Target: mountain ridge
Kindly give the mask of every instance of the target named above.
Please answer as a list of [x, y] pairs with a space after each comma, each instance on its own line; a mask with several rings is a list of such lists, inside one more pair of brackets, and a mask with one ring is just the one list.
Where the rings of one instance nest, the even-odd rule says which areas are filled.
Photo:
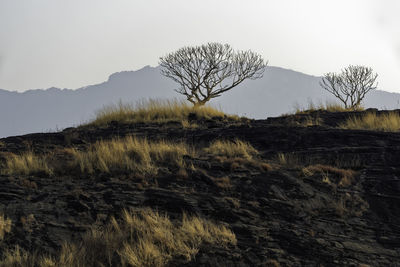
[[[92, 84], [80, 87], [73, 89], [64, 87], [64, 88], [53, 86], [48, 88], [44, 88], [28, 89], [22, 91], [10, 90], [0, 88], [0, 92], [13, 93], [22, 94], [33, 91], [50, 91], [54, 90], [61, 91], [67, 90], [68, 91], [72, 91], [83, 90], [89, 87], [96, 86], [106, 83], [118, 76], [126, 74], [132, 74], [143, 70], [150, 69], [160, 69], [160, 65], [156, 66], [147, 65], [143, 67], [136, 70], [126, 70], [115, 72], [109, 75], [107, 79], [102, 82]], [[296, 73], [307, 76], [315, 78], [322, 78], [319, 76], [310, 74], [303, 72], [277, 66], [267, 66], [267, 69], [277, 69], [294, 73]]]

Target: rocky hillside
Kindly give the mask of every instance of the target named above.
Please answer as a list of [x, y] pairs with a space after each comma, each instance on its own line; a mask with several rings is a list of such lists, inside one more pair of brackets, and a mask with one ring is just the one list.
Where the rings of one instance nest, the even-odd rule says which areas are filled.
[[[185, 213], [225, 226], [233, 232], [237, 241], [222, 245], [203, 240], [192, 257], [170, 257], [164, 265], [173, 266], [400, 266], [400, 133], [341, 129], [336, 126], [351, 113], [340, 113], [320, 112], [309, 114], [257, 120], [217, 118], [205, 119], [189, 116], [187, 126], [179, 122], [159, 123], [123, 123], [114, 121], [104, 126], [89, 125], [53, 133], [34, 134], [0, 139], [0, 163], [3, 169], [0, 179], [0, 214], [9, 219], [10, 229], [4, 228], [0, 241], [1, 255], [6, 256], [17, 244], [24, 252], [56, 256], [64, 241], [79, 244], [84, 234], [94, 227], [103, 227], [115, 216], [118, 222], [124, 209], [140, 209], [147, 207], [169, 216], [174, 223], [179, 223]], [[178, 163], [167, 160], [176, 157], [171, 154], [152, 174], [132, 170], [112, 169], [105, 171], [95, 166], [90, 172], [78, 164], [74, 165], [72, 147], [77, 151], [87, 151], [99, 140], [107, 141], [127, 136], [144, 137], [149, 143], [163, 140], [184, 144], [198, 152], [186, 153]], [[44, 155], [53, 171], [8, 172], [7, 159], [30, 150], [33, 155]], [[251, 148], [249, 154], [232, 154], [211, 147], [217, 141], [231, 140], [231, 144], [238, 144], [240, 140]], [[107, 264], [118, 265], [118, 255], [114, 255]]]

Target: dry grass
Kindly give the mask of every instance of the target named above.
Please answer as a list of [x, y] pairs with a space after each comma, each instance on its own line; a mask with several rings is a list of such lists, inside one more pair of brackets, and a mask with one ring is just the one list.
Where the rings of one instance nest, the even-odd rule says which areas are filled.
[[316, 118], [309, 116], [307, 116], [307, 118], [299, 124], [302, 126], [306, 127], [315, 126], [319, 126], [323, 124], [323, 120], [319, 117], [314, 117]]
[[218, 157], [216, 159], [223, 163], [227, 169], [228, 169], [232, 172], [239, 170], [239, 171], [245, 169], [256, 169], [262, 172], [267, 172], [271, 171], [276, 168], [273, 164], [265, 162], [260, 158], [250, 159], [250, 160], [242, 158], [238, 158], [238, 157], [234, 158]]
[[273, 259], [270, 259], [266, 261], [265, 264], [266, 267], [279, 267], [281, 266], [278, 261]]
[[195, 129], [199, 128], [199, 125], [197, 123], [188, 121], [188, 120], [185, 119], [181, 121], [182, 127], [186, 129]]
[[269, 164], [271, 163], [262, 162], [257, 166], [259, 167], [261, 171], [266, 172], [270, 171], [274, 169], [273, 165]]
[[354, 169], [359, 169], [364, 167], [365, 166], [365, 162], [360, 158], [360, 155], [353, 155], [355, 154], [349, 155], [341, 154], [341, 155], [337, 157], [335, 161], [334, 160], [333, 165], [339, 167], [339, 168]]
[[228, 176], [225, 176], [221, 177], [215, 177], [213, 180], [216, 186], [221, 189], [228, 189], [232, 188], [232, 186], [230, 178]]
[[[113, 121], [128, 123], [147, 123], [151, 122], [156, 123], [163, 123], [171, 121], [187, 121], [189, 114], [194, 114], [195, 117], [201, 119], [209, 119], [215, 117], [225, 117], [226, 115], [219, 109], [207, 105], [205, 106], [195, 108], [189, 103], [185, 101], [171, 100], [149, 100], [138, 102], [136, 105], [119, 103], [118, 105], [110, 105], [96, 112], [96, 118], [88, 125], [105, 125]], [[238, 116], [228, 116], [232, 119], [238, 119]], [[186, 122], [185, 125], [188, 126]]]
[[359, 217], [363, 215], [369, 209], [369, 205], [368, 202], [363, 199], [357, 194], [354, 194], [346, 193], [342, 195], [340, 195], [340, 197], [331, 203], [332, 208], [334, 209], [336, 214], [340, 217], [353, 216]]
[[26, 175], [42, 173], [50, 176], [56, 173], [63, 174], [67, 171], [70, 173], [78, 172], [91, 175], [95, 173], [127, 173], [127, 172], [145, 177], [157, 175], [160, 169], [177, 173], [180, 178], [188, 177], [188, 174], [182, 173], [188, 169], [195, 170], [194, 164], [186, 163], [183, 156], [194, 157], [203, 153], [219, 159], [223, 162], [231, 163], [232, 170], [239, 168], [244, 165], [249, 165], [260, 168], [260, 170], [266, 171], [271, 168], [264, 163], [261, 167], [259, 160], [255, 157], [260, 153], [248, 143], [240, 140], [228, 141], [215, 141], [202, 151], [197, 151], [193, 148], [182, 142], [152, 141], [146, 139], [129, 136], [122, 138], [117, 138], [105, 141], [98, 141], [85, 149], [68, 148], [59, 152], [59, 159], [55, 158], [54, 151], [44, 155], [36, 155], [30, 151], [20, 155], [16, 155], [11, 153], [7, 156], [2, 172], [6, 174]]
[[[35, 262], [39, 261], [38, 260], [35, 254], [30, 254], [16, 246], [13, 250], [4, 251], [2, 260], [0, 262], [0, 267], [33, 267], [35, 266]], [[48, 266], [50, 267], [52, 265], [45, 265], [41, 264], [38, 266], [42, 267], [46, 267]]]
[[343, 129], [355, 129], [372, 130], [390, 132], [400, 131], [400, 116], [398, 113], [392, 112], [385, 114], [379, 115], [373, 112], [370, 112], [360, 117], [352, 117], [342, 124], [338, 126]]
[[155, 175], [160, 167], [164, 167], [185, 168], [183, 156], [188, 155], [192, 155], [193, 150], [183, 143], [176, 143], [164, 141], [155, 141], [151, 142], [145, 139], [141, 139], [130, 137], [114, 139], [110, 141], [99, 141], [92, 145], [85, 151], [80, 151], [73, 148], [67, 149], [62, 153], [67, 153], [73, 160], [57, 167], [51, 160], [51, 154], [41, 155], [37, 155], [32, 152], [26, 152], [20, 155], [9, 153], [6, 158], [2, 173], [6, 174], [21, 175], [42, 174], [51, 175], [58, 171], [64, 172], [69, 168], [74, 170], [77, 169], [84, 173], [92, 174], [96, 172], [103, 172], [108, 173], [113, 172], [130, 171], [144, 175]]
[[180, 168], [176, 173], [176, 177], [179, 179], [188, 179], [189, 177], [189, 175], [186, 169], [182, 168]]
[[6, 233], [10, 233], [11, 232], [11, 228], [12, 222], [10, 219], [4, 217], [4, 215], [0, 215], [0, 241], [3, 240]]
[[298, 167], [299, 165], [303, 165], [303, 160], [297, 154], [293, 153], [278, 153], [276, 156], [276, 160], [280, 165], [288, 167]]
[[341, 104], [333, 102], [326, 102], [325, 104], [321, 103], [315, 104], [310, 100], [307, 107], [305, 108], [298, 106], [300, 105], [295, 105], [294, 110], [295, 108], [295, 114], [308, 114], [317, 111], [339, 112], [362, 111], [365, 109], [362, 106], [358, 107], [354, 109], [347, 108], [347, 109]]
[[253, 158], [260, 153], [250, 144], [247, 142], [245, 142], [237, 139], [233, 141], [225, 140], [223, 141], [219, 140], [212, 142], [209, 147], [203, 149], [205, 152], [211, 154], [215, 156], [230, 158], [241, 158], [249, 160], [253, 159]]
[[316, 155], [304, 153], [289, 152], [285, 153], [280, 152], [276, 154], [272, 161], [277, 162], [278, 165], [293, 168], [303, 168], [312, 165], [328, 165], [343, 169], [358, 169], [364, 167], [364, 162], [360, 159], [359, 155], [347, 154], [342, 154], [338, 155], [334, 154], [330, 154], [328, 158], [322, 158], [318, 154]]
[[99, 141], [91, 145], [86, 151], [81, 151], [74, 148], [64, 150], [63, 153], [68, 154], [68, 158], [73, 159], [68, 162], [56, 165], [51, 153], [44, 155], [37, 155], [32, 152], [27, 152], [20, 155], [9, 153], [6, 158], [6, 161], [2, 169], [2, 173], [7, 174], [20, 175], [43, 174], [50, 176], [56, 173], [68, 170], [79, 170], [83, 173], [92, 174], [96, 172], [106, 172], [104, 173], [131, 171], [143, 175], [155, 175], [161, 167], [172, 168], [184, 168], [185, 164], [183, 160], [183, 156], [192, 154], [195, 151], [185, 144], [162, 141], [149, 141], [145, 139], [140, 139], [129, 136], [128, 137], [115, 139], [108, 141]]
[[5, 167], [3, 173], [9, 174], [20, 175], [29, 175], [34, 174], [43, 173], [50, 176], [53, 172], [49, 167], [44, 156], [36, 155], [30, 151], [19, 155], [13, 154], [9, 154], [6, 159]]
[[106, 172], [107, 173], [117, 171], [131, 171], [145, 175], [155, 175], [161, 165], [170, 165], [181, 168], [184, 167], [183, 156], [192, 154], [191, 150], [185, 143], [175, 143], [164, 141], [157, 141], [151, 142], [145, 139], [140, 139], [129, 136], [121, 139], [114, 139], [110, 141], [99, 141], [94, 144], [86, 151], [79, 151], [75, 149], [68, 150], [75, 159], [74, 165], [79, 166], [82, 173]]
[[[250, 143], [236, 139], [232, 141], [226, 140], [219, 140], [213, 141], [207, 148], [203, 148], [203, 152], [210, 156], [214, 159], [222, 163], [223, 168], [232, 172], [243, 170], [252, 170], [257, 169], [258, 171], [265, 172], [271, 171], [273, 168], [270, 163], [263, 162], [259, 156], [259, 151], [254, 148]], [[218, 187], [227, 189], [232, 187], [230, 183], [229, 177], [222, 177], [215, 180], [216, 184]]]
[[[317, 165], [313, 165], [303, 168], [302, 171], [305, 176], [311, 176], [315, 174], [316, 173], [322, 174], [323, 176], [323, 182], [330, 184], [331, 182], [331, 178], [330, 180], [328, 174], [332, 174], [334, 176], [338, 177], [337, 185], [342, 187], [346, 187], [352, 184], [354, 180], [356, 173], [355, 171], [346, 169], [342, 169], [335, 167], [326, 165], [316, 164]], [[331, 177], [334, 178], [336, 177]]]
[[137, 211], [124, 211], [121, 223], [112, 218], [109, 224], [102, 229], [93, 229], [84, 236], [82, 242], [78, 244], [65, 244], [62, 248], [57, 257], [41, 257], [23, 252], [19, 248], [6, 252], [0, 266], [31, 266], [36, 263], [40, 266], [60, 266], [64, 267], [93, 266], [155, 266], [165, 266], [174, 258], [184, 259], [189, 262], [197, 253], [203, 243], [220, 246], [236, 245], [236, 238], [233, 232], [224, 226], [215, 224], [202, 218], [184, 215], [180, 224], [173, 224], [166, 215], [162, 215], [149, 209]]

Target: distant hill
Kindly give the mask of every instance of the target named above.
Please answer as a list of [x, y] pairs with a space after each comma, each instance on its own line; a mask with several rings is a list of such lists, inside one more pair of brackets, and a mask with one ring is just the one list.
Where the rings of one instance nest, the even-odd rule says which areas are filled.
[[[139, 70], [119, 72], [111, 75], [107, 81], [100, 84], [83, 87], [75, 90], [54, 88], [31, 90], [22, 93], [0, 90], [0, 137], [55, 130], [79, 124], [93, 118], [95, 111], [105, 105], [119, 101], [132, 102], [145, 98], [167, 98], [180, 97], [173, 89], [177, 87], [175, 83], [161, 75], [159, 67], [147, 66]], [[211, 103], [218, 105], [227, 113], [233, 113], [253, 118], [264, 118], [278, 115], [292, 111], [296, 103], [301, 106], [307, 106], [307, 102], [311, 100], [315, 103], [335, 100], [329, 94], [321, 89], [319, 85], [320, 77], [308, 75], [298, 72], [277, 67], [268, 67], [262, 79], [251, 81], [247, 81], [218, 98], [214, 99]], [[371, 107], [391, 109], [400, 107], [400, 94], [376, 90], [369, 94], [364, 103], [364, 107]]]

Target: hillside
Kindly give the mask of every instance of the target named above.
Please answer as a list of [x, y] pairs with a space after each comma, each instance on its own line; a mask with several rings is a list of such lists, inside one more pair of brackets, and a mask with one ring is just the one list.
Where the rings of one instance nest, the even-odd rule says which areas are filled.
[[[36, 132], [48, 132], [79, 124], [93, 118], [95, 110], [99, 109], [108, 104], [117, 102], [121, 100], [125, 102], [135, 102], [144, 98], [171, 98], [180, 96], [174, 90], [177, 85], [160, 74], [160, 68], [147, 66], [139, 70], [114, 73], [104, 82], [100, 84], [87, 86], [75, 90], [52, 88], [45, 90], [31, 90], [21, 93], [0, 90], [0, 137], [12, 136]], [[313, 76], [282, 68], [269, 66], [266, 70], [263, 78], [255, 81], [248, 81], [212, 101], [216, 106], [220, 106], [227, 112], [245, 116], [250, 118], [265, 119], [272, 116], [277, 116], [292, 111], [295, 105], [306, 106], [310, 100], [316, 103], [334, 100], [330, 95], [321, 89], [319, 85], [320, 77]], [[365, 100], [364, 107], [391, 109], [399, 108], [400, 94], [376, 91], [370, 93]]]
[[[130, 235], [136, 243], [147, 244], [133, 250], [147, 253], [141, 264], [167, 266], [400, 266], [400, 167], [400, 133], [390, 132], [340, 129], [338, 125], [352, 115], [361, 116], [367, 112], [316, 112], [262, 120], [254, 120], [216, 114], [209, 116], [190, 112], [184, 120], [134, 122], [110, 120], [104, 123], [94, 123], [53, 133], [40, 133], [0, 139], [0, 163], [2, 167], [0, 195], [0, 228], [0, 246], [3, 254], [17, 245], [23, 250], [53, 256], [52, 261], [69, 262], [65, 255], [85, 255], [86, 260], [95, 259], [114, 266], [133, 261], [133, 252], [122, 247], [119, 253], [112, 249], [120, 243], [108, 243], [116, 234], [127, 230], [122, 222], [158, 229], [160, 219], [164, 227], [171, 224], [151, 213], [167, 214], [172, 224], [167, 227], [175, 238], [167, 237], [165, 227], [163, 231], [143, 230], [141, 235], [131, 229]], [[10, 159], [25, 152], [36, 158], [37, 166], [26, 161], [24, 165]], [[167, 251], [165, 255], [141, 240], [151, 234], [161, 252]], [[64, 241], [76, 245], [64, 248], [64, 259], [58, 254]], [[138, 213], [137, 217], [128, 217], [122, 214], [123, 209]], [[183, 245], [168, 245], [172, 240], [182, 240]], [[185, 221], [186, 216], [193, 216], [201, 221]], [[16, 252], [8, 252], [9, 260], [16, 257]], [[83, 235], [95, 227], [95, 235]]]

